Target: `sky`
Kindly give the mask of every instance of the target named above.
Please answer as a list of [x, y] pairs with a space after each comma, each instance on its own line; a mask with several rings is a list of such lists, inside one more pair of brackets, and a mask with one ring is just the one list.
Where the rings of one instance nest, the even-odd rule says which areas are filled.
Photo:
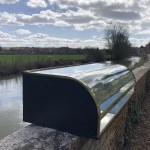
[[105, 33], [108, 28], [113, 25], [119, 25], [123, 26], [128, 30], [129, 34], [129, 39], [133, 46], [138, 47], [142, 45], [145, 46], [150, 40], [150, 0], [0, 0], [0, 46], [7, 47], [23, 47], [27, 46], [32, 47], [60, 47], [64, 46], [73, 47], [93, 47], [106, 48]]

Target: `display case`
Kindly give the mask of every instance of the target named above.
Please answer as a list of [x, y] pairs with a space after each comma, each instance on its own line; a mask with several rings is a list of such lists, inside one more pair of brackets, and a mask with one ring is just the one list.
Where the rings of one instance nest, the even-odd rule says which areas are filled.
[[132, 72], [127, 68], [123, 66], [115, 64], [99, 63], [94, 63], [92, 64], [88, 64], [76, 66], [72, 66], [56, 68], [51, 68], [36, 70], [27, 71], [23, 73], [23, 120], [27, 122], [33, 123], [42, 126], [52, 128], [71, 133], [77, 135], [81, 136], [94, 138], [98, 139], [100, 135], [105, 129], [116, 115], [127, 102], [131, 96], [134, 91], [135, 78]]

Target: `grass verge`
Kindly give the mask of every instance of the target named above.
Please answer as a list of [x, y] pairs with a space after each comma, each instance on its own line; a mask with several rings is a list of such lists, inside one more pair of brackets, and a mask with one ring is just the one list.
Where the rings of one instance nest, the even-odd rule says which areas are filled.
[[51, 67], [65, 65], [69, 65], [77, 63], [82, 63], [86, 62], [86, 55], [0, 55], [0, 76], [15, 74], [21, 73], [22, 71], [30, 69], [36, 69], [40, 68]]

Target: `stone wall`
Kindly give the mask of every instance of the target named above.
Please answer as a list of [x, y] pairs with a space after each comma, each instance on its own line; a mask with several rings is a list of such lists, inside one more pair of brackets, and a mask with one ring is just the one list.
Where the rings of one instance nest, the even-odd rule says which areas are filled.
[[39, 127], [34, 125], [30, 125], [17, 132], [14, 133], [5, 138], [0, 141], [0, 150], [115, 150], [119, 149], [121, 145], [120, 141], [124, 134], [127, 117], [129, 113], [128, 112], [130, 105], [132, 104], [136, 105], [146, 94], [147, 90], [148, 89], [150, 85], [149, 83], [150, 79], [149, 74], [150, 76], [150, 62], [146, 62], [143, 66], [136, 69], [133, 72], [136, 78], [137, 83], [136, 83], [135, 87], [135, 91], [128, 103], [126, 104], [109, 125], [106, 130], [102, 133], [101, 138], [97, 140], [86, 138], [75, 136], [68, 133], [61, 132], [56, 130], [47, 128]]

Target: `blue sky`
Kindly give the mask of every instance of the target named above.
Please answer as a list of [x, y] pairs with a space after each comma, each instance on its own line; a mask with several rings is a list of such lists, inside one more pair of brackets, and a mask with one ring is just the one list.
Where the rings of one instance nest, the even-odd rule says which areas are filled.
[[131, 42], [133, 46], [137, 46], [146, 45], [150, 40], [150, 0], [85, 0], [22, 0], [0, 0], [0, 46], [6, 46], [4, 47], [15, 46], [30, 46], [53, 47], [67, 46], [72, 47], [87, 47], [85, 46], [94, 47], [105, 48], [106, 43], [104, 38], [105, 30], [113, 24], [122, 25], [126, 27], [129, 32]]

